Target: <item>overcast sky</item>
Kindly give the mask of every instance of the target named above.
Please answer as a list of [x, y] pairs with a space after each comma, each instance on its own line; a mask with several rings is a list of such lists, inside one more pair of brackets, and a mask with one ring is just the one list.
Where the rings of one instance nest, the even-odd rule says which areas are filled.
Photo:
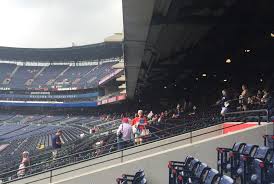
[[102, 42], [104, 38], [118, 32], [123, 32], [122, 7], [122, 0], [0, 0], [0, 46], [23, 47], [37, 47], [42, 48], [53, 47], [67, 47], [71, 46], [73, 41], [77, 45], [82, 45]]

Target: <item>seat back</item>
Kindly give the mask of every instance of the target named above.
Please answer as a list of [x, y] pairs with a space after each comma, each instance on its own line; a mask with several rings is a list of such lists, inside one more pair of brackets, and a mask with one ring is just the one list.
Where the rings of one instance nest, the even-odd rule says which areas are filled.
[[134, 181], [133, 179], [132, 184], [146, 184], [146, 181], [145, 176], [139, 176], [141, 177], [134, 178]]
[[247, 144], [246, 145], [243, 151], [242, 155], [240, 155], [239, 166], [238, 164], [237, 173], [239, 175], [243, 175], [245, 171], [246, 172], [249, 172], [249, 170], [245, 170], [244, 163], [245, 165], [245, 163], [249, 165], [251, 163], [249, 162], [247, 163], [246, 157], [253, 157], [256, 152], [256, 151], [258, 147], [257, 145]]
[[193, 159], [190, 163], [188, 169], [189, 171], [193, 171], [194, 172], [197, 168], [198, 166], [201, 162], [197, 159]]
[[[135, 173], [134, 178], [143, 177], [145, 175], [144, 170], [141, 169]], [[134, 179], [133, 178], [133, 180], [134, 180]]]
[[220, 175], [218, 171], [214, 169], [210, 169], [207, 174], [204, 181], [204, 184], [211, 184], [215, 181], [217, 181], [217, 180]]
[[191, 156], [187, 156], [185, 159], [185, 164], [192, 162], [190, 161], [194, 159], [195, 158]]
[[265, 142], [265, 146], [267, 146], [273, 149], [274, 149], [274, 135], [266, 135], [264, 136]]
[[144, 170], [141, 170], [141, 169], [137, 172], [136, 173], [133, 179], [132, 184], [144, 184], [145, 182], [143, 181], [147, 181], [145, 179], [145, 175]]
[[234, 184], [234, 180], [230, 177], [226, 176], [222, 176], [219, 181], [219, 184]]
[[246, 143], [238, 142], [239, 143], [235, 143], [232, 149], [234, 152], [241, 152], [242, 149], [243, 151], [244, 146], [245, 148]]
[[263, 161], [269, 157], [269, 154], [272, 154], [272, 152], [270, 148], [269, 147], [261, 146], [262, 147], [258, 147], [258, 150], [257, 148], [255, 155], [254, 153], [254, 158], [259, 159]]
[[202, 179], [203, 179], [203, 178], [208, 170], [211, 169], [206, 165], [208, 164], [202, 163], [201, 163], [194, 174], [197, 178]]
[[272, 157], [270, 161], [270, 164], [273, 166], [269, 168], [267, 172], [267, 176], [273, 184], [274, 182], [274, 166], [273, 168], [274, 162], [274, 155], [272, 155]]
[[253, 156], [255, 153], [258, 147], [257, 145], [250, 144], [246, 144], [243, 150], [242, 154], [250, 156]]
[[253, 165], [250, 181], [253, 183], [259, 184], [263, 184], [262, 178], [263, 180], [263, 174], [261, 164], [262, 162], [263, 164], [262, 160], [256, 159], [254, 159], [253, 161]]
[[184, 165], [186, 169], [189, 169], [191, 165], [191, 163], [194, 159], [195, 158], [191, 156], [187, 156], [185, 160]]

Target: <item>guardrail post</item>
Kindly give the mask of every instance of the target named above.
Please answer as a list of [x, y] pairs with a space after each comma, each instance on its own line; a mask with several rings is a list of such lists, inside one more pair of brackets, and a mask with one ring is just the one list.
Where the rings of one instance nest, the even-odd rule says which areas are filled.
[[48, 183], [52, 183], [52, 169], [50, 172], [50, 182]]
[[193, 140], [192, 139], [192, 130], [190, 133], [190, 142], [192, 145]]

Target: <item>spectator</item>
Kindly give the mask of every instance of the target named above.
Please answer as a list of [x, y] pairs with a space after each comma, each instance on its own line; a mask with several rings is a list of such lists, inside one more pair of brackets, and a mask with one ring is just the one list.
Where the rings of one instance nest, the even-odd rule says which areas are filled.
[[181, 117], [183, 113], [183, 109], [182, 109], [180, 104], [177, 104], [176, 108], [176, 112], [174, 116], [176, 116], [173, 118], [180, 118]]
[[43, 144], [38, 144], [36, 148], [41, 151], [45, 149], [45, 145]]
[[224, 116], [224, 114], [230, 111], [230, 107], [231, 103], [230, 105], [232, 99], [230, 97], [227, 90], [225, 89], [223, 90], [222, 91], [222, 98], [216, 102], [216, 105], [220, 105], [221, 106], [221, 110], [220, 114], [223, 116]]
[[165, 117], [164, 112], [161, 112], [158, 119], [158, 123], [162, 123], [165, 122], [165, 121], [167, 117]]
[[25, 151], [22, 153], [22, 158], [21, 162], [19, 166], [19, 169], [17, 173], [18, 177], [20, 177], [24, 176], [27, 172], [28, 169], [27, 168], [30, 164], [29, 152]]
[[142, 110], [138, 110], [138, 117], [136, 117], [132, 120], [133, 132], [135, 136], [135, 143], [138, 144], [142, 144], [143, 140], [143, 136], [147, 135], [147, 131], [146, 127], [147, 123], [147, 119], [144, 117], [143, 112]]
[[124, 118], [123, 117], [122, 122], [119, 127], [117, 131], [117, 141], [118, 145], [117, 143], [118, 150], [123, 149], [131, 145], [133, 138], [133, 134], [132, 127], [129, 123], [129, 122], [128, 118]]
[[247, 85], [243, 84], [242, 87], [242, 91], [240, 96], [239, 97], [239, 102], [241, 105], [241, 110], [247, 111], [245, 110], [249, 109], [247, 107], [248, 103], [249, 91]]
[[256, 99], [259, 101], [261, 101], [261, 100], [263, 96], [263, 92], [260, 90], [257, 91]]
[[159, 122], [159, 118], [158, 114], [155, 114], [151, 121], [152, 121], [152, 124], [158, 124]]
[[83, 131], [80, 135], [80, 139], [82, 139], [86, 136], [85, 135]]
[[267, 103], [270, 99], [270, 94], [269, 90], [265, 89], [263, 91], [263, 95], [261, 99], [262, 104], [267, 104]]
[[251, 100], [251, 104], [256, 105], [254, 104], [258, 105], [261, 104], [261, 100], [263, 96], [263, 92], [260, 90], [258, 90], [256, 96], [255, 95], [251, 97], [250, 102]]
[[150, 111], [148, 115], [147, 114], [148, 119], [152, 119], [153, 115], [154, 115], [152, 111]]
[[62, 130], [58, 130], [56, 134], [52, 137], [52, 145], [53, 149], [52, 154], [54, 160], [57, 158], [59, 149], [61, 149], [62, 144], [61, 137], [63, 133]]

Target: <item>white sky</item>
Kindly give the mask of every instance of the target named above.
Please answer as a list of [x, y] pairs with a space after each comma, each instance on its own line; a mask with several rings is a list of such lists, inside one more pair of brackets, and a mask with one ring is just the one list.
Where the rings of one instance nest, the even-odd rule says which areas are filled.
[[122, 7], [122, 0], [0, 0], [0, 46], [20, 47], [41, 48], [70, 47], [73, 41], [77, 45], [82, 45], [102, 42], [104, 38], [110, 36], [114, 33], [123, 32]]

